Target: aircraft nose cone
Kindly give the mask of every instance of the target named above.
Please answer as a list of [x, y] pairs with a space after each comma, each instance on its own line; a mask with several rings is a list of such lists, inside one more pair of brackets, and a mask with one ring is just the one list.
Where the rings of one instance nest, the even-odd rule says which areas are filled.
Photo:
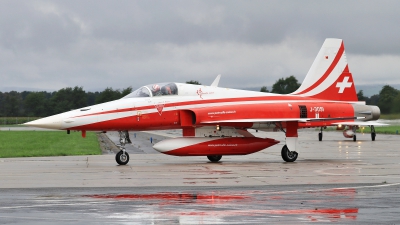
[[22, 124], [24, 125], [32, 127], [44, 128], [49, 129], [59, 129], [63, 128], [61, 126], [62, 122], [60, 117], [59, 115], [55, 115], [53, 116], [47, 117], [36, 120]]

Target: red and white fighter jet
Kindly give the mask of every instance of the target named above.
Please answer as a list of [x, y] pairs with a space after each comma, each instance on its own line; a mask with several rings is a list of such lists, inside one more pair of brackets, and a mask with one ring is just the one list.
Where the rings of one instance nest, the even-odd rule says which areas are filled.
[[218, 87], [220, 76], [209, 86], [203, 86], [180, 83], [162, 83], [147, 85], [118, 100], [82, 108], [25, 123], [28, 126], [55, 129], [81, 131], [84, 138], [87, 131], [120, 131], [120, 151], [116, 156], [117, 163], [121, 165], [128, 164], [129, 156], [125, 150], [126, 136], [127, 131], [140, 131], [178, 129], [182, 129], [183, 137], [168, 139], [157, 143], [152, 147], [162, 153], [179, 156], [207, 156], [210, 161], [215, 162], [219, 161], [223, 155], [243, 155], [261, 151], [280, 142], [269, 138], [261, 138], [253, 136], [247, 129], [253, 129], [265, 131], [283, 131], [286, 136], [286, 142], [281, 151], [282, 159], [287, 162], [294, 162], [298, 156], [297, 149], [298, 129], [314, 127], [320, 127], [319, 140], [322, 141], [322, 128], [329, 126], [348, 127], [344, 132], [345, 137], [349, 137], [356, 141], [355, 131], [358, 126], [371, 126], [371, 138], [375, 141], [374, 125], [384, 125], [376, 122], [380, 115], [380, 109], [376, 106], [370, 106], [358, 101], [353, 78], [350, 72], [346, 58], [343, 41], [339, 39], [326, 39], [324, 43], [299, 89], [292, 93], [287, 95], [240, 90]]

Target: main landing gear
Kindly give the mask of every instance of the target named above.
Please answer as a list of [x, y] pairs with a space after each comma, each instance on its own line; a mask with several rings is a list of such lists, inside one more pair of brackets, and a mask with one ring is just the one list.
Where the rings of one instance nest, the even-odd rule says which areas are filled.
[[222, 155], [208, 155], [207, 158], [212, 162], [218, 162], [222, 157]]
[[[376, 135], [376, 133], [374, 125], [370, 125], [371, 133], [371, 140], [374, 141], [375, 141]], [[353, 138], [354, 143], [356, 140], [356, 131], [358, 127], [357, 126], [353, 126], [352, 129], [354, 133]]]
[[373, 125], [370, 126], [371, 130], [371, 140], [374, 141], [375, 141], [376, 134], [375, 129]]
[[[344, 132], [343, 133], [344, 137], [349, 138], [353, 138], [353, 141], [356, 142], [357, 140], [357, 133], [356, 133], [358, 128], [360, 128], [356, 125], [352, 126], [348, 126], [348, 130], [343, 128]], [[371, 140], [374, 141], [375, 141], [376, 137], [376, 133], [374, 125], [369, 125], [371, 130]], [[323, 128], [321, 126], [320, 131], [318, 134], [318, 137], [319, 141], [322, 141], [322, 133]], [[351, 129], [352, 133], [353, 132], [351, 137], [351, 134], [348, 134], [345, 132]]]
[[[281, 131], [285, 133], [286, 139], [286, 143], [282, 148], [281, 153], [282, 159], [286, 162], [293, 162], [297, 160], [298, 154], [295, 150], [298, 142], [298, 122], [296, 121], [290, 121], [286, 122], [286, 131], [285, 131], [280, 123], [276, 123], [276, 125]], [[322, 137], [322, 133], [319, 134], [321, 134], [321, 139]], [[322, 132], [322, 128], [321, 131]]]
[[319, 142], [320, 141], [322, 141], [323, 135], [323, 126], [322, 128], [321, 126], [320, 131], [318, 135]]
[[125, 144], [126, 144], [128, 140], [127, 139], [129, 136], [126, 134], [129, 132], [125, 131], [119, 131], [119, 138], [120, 144], [118, 145], [120, 150], [116, 155], [115, 160], [116, 158], [116, 162], [120, 165], [126, 165], [129, 161], [129, 155], [125, 150]]
[[352, 128], [353, 134], [354, 132], [353, 136], [353, 140], [355, 143], [357, 139], [356, 138], [356, 131], [358, 127], [357, 126], [353, 126]]
[[294, 162], [297, 158], [298, 157], [298, 153], [295, 151], [290, 151], [288, 147], [286, 146], [288, 145], [284, 145], [282, 148], [281, 153], [282, 159], [287, 162]]

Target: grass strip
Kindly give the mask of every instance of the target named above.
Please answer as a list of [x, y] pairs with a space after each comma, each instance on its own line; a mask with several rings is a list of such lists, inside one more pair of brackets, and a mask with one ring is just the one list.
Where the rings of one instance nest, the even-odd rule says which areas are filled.
[[399, 119], [400, 119], [400, 113], [396, 113], [398, 114], [382, 114], [380, 115], [380, 119], [392, 120]]
[[97, 136], [95, 132], [87, 132], [86, 138], [82, 138], [80, 132], [72, 132], [68, 135], [66, 132], [54, 131], [0, 131], [0, 158], [17, 157], [32, 157], [55, 156], [80, 155], [101, 155], [101, 150], [98, 141]]
[[[375, 127], [375, 129], [376, 133], [385, 134], [399, 134], [400, 132], [400, 125], [388, 125], [390, 126]], [[357, 132], [366, 133], [371, 133], [371, 131], [370, 127], [362, 127], [358, 129]], [[343, 130], [336, 130], [336, 127], [329, 126], [331, 127], [327, 127], [326, 131], [336, 131], [343, 132]], [[318, 130], [319, 130], [319, 128], [315, 129]]]
[[[375, 129], [376, 133], [387, 134], [399, 134], [400, 130], [400, 125], [389, 125], [391, 126], [375, 127]], [[361, 130], [365, 133], [369, 133], [371, 132], [370, 127], [365, 127], [365, 128]]]

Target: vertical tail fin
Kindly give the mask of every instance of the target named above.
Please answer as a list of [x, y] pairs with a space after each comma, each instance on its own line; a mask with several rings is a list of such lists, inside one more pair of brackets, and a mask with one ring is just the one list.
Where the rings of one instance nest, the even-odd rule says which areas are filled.
[[312, 97], [329, 100], [346, 101], [358, 101], [355, 87], [352, 75], [349, 70], [346, 56], [343, 41], [340, 39], [334, 39], [330, 38], [325, 40], [319, 52], [299, 89], [291, 94]]

